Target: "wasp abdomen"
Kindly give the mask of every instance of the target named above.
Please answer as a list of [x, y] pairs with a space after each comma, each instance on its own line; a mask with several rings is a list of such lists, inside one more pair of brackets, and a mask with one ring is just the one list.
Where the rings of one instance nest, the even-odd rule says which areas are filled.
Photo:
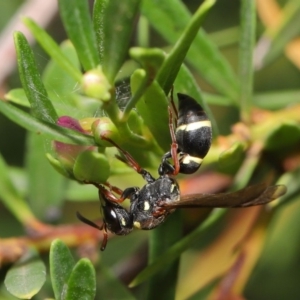
[[176, 131], [176, 141], [178, 145], [180, 168], [180, 173], [191, 174], [198, 170], [211, 145], [212, 136], [211, 123], [201, 106], [192, 98], [183, 94], [178, 94], [179, 106], [179, 113]]

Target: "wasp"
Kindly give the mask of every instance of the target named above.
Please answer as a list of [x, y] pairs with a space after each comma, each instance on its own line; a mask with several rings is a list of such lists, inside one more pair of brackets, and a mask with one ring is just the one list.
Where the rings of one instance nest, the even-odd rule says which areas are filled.
[[[206, 114], [200, 105], [192, 98], [183, 94], [178, 94], [179, 104], [179, 112], [175, 111], [177, 120], [173, 120], [171, 108], [169, 108], [169, 126], [172, 142], [170, 151], [163, 155], [158, 170], [159, 177], [155, 178], [146, 170], [141, 167], [128, 152], [119, 147], [114, 141], [104, 137], [120, 151], [124, 158], [118, 157], [126, 163], [145, 179], [146, 183], [141, 189], [137, 187], [129, 187], [123, 191], [108, 184], [104, 185], [93, 183], [98, 189], [103, 219], [103, 225], [99, 226], [77, 212], [77, 217], [83, 222], [98, 229], [103, 231], [104, 235], [101, 250], [105, 249], [107, 242], [107, 230], [117, 235], [127, 235], [135, 228], [145, 230], [153, 229], [163, 223], [168, 215], [178, 208], [199, 208], [203, 207], [220, 208], [246, 207], [265, 204], [276, 199], [286, 193], [286, 187], [282, 185], [267, 186], [263, 184], [253, 185], [235, 192], [214, 194], [201, 194], [181, 195], [178, 183], [174, 177], [179, 173], [190, 174], [196, 172], [199, 168], [203, 159], [210, 148], [212, 136], [211, 124]], [[130, 198], [130, 206], [128, 211], [121, 204], [126, 198]], [[173, 165], [168, 161], [172, 157]]]

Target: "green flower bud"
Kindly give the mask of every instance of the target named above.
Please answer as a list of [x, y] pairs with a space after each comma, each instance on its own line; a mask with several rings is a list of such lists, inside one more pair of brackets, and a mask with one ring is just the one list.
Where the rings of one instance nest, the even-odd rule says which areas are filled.
[[109, 82], [102, 71], [100, 67], [98, 68], [87, 72], [83, 75], [83, 79], [82, 84], [83, 90], [86, 95], [99, 100], [106, 101], [110, 100], [111, 97], [110, 92], [111, 86]]
[[95, 121], [99, 119], [98, 118], [88, 117], [89, 118], [85, 118], [78, 120], [81, 127], [85, 132], [85, 133], [92, 134], [92, 126]]
[[[56, 159], [48, 154], [48, 159], [54, 168], [65, 176], [67, 177], [76, 179], [82, 181], [105, 182], [109, 175], [110, 169], [107, 161], [102, 153], [100, 158], [96, 146], [86, 146], [62, 143], [63, 142], [54, 141], [53, 145], [56, 153]], [[86, 134], [91, 134], [91, 129], [92, 123], [97, 119], [93, 118], [87, 118], [79, 121], [69, 116], [61, 116], [57, 122], [58, 125], [64, 127]], [[91, 166], [94, 168], [99, 168], [98, 173], [105, 169], [101, 174], [97, 176], [92, 173], [93, 170]], [[91, 174], [88, 174], [87, 169], [91, 169]], [[86, 163], [85, 167], [81, 166]]]
[[92, 133], [94, 137], [96, 142], [99, 146], [108, 147], [114, 146], [112, 144], [101, 138], [103, 137], [107, 138], [113, 141], [118, 144], [122, 144], [122, 139], [117, 128], [116, 127], [108, 117], [103, 117], [98, 119], [93, 123], [92, 128]]
[[82, 182], [105, 183], [110, 175], [110, 166], [108, 161], [105, 155], [101, 153], [96, 152], [87, 150], [79, 154], [75, 162], [73, 169], [73, 173], [76, 179]]

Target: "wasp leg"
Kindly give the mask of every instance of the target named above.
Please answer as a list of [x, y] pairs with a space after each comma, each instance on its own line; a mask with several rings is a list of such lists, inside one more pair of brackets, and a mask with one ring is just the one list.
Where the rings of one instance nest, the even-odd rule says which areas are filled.
[[79, 220], [84, 223], [99, 230], [103, 232], [103, 239], [101, 245], [101, 251], [104, 251], [106, 247], [108, 238], [108, 236], [106, 227], [106, 223], [105, 222], [100, 226], [95, 223], [92, 221], [86, 218], [78, 212], [76, 212], [76, 215]]
[[104, 251], [107, 245], [108, 240], [107, 227], [106, 223], [104, 223], [103, 230], [103, 239], [101, 245], [101, 251]]
[[[172, 112], [170, 107], [168, 107], [169, 117], [169, 128], [172, 142], [171, 146], [171, 150], [163, 155], [160, 166], [159, 165], [158, 171], [160, 175], [166, 175], [166, 174], [170, 175], [174, 175], [174, 176], [178, 174], [180, 169], [180, 163], [178, 157], [178, 144], [176, 140], [176, 137], [174, 127], [173, 117]], [[172, 158], [174, 165], [174, 166], [167, 160], [170, 158]]]
[[166, 209], [161, 207], [156, 207], [154, 211], [152, 212], [152, 216], [156, 218], [157, 218], [161, 216], [166, 214]]
[[85, 181], [82, 182], [86, 184], [91, 184], [98, 188], [99, 193], [105, 197], [107, 199], [114, 202], [121, 202], [125, 200], [125, 198], [124, 198], [121, 200], [115, 196], [112, 192], [113, 192], [121, 196], [123, 193], [123, 191], [117, 187], [116, 186], [112, 186], [109, 182], [106, 182], [103, 184], [109, 188], [109, 191], [104, 188], [101, 184], [93, 182]]
[[178, 157], [178, 144], [176, 140], [176, 137], [174, 127], [173, 116], [170, 107], [168, 108], [169, 116], [169, 128], [172, 142], [171, 147], [171, 155], [174, 165], [174, 170], [172, 174], [174, 176], [178, 174], [180, 169], [180, 165]]
[[173, 173], [175, 169], [173, 165], [167, 160], [172, 157], [170, 150], [169, 152], [165, 153], [162, 158], [161, 161], [161, 163], [158, 169], [158, 171], [159, 175], [172, 174], [174, 174]]
[[119, 195], [122, 195], [123, 194], [123, 190], [122, 190], [115, 186], [113, 186], [108, 182], [107, 181], [104, 185], [108, 187], [110, 191], [112, 191]]
[[[113, 145], [123, 154], [127, 161], [124, 163], [126, 163], [138, 173], [149, 183], [154, 182], [155, 180], [150, 173], [141, 167], [130, 154], [119, 146], [113, 141], [103, 136], [101, 138], [108, 141], [109, 142]], [[123, 161], [125, 160], [123, 160], [121, 159]], [[118, 158], [120, 159], [119, 157]]]
[[[119, 203], [123, 202], [126, 198], [127, 197], [122, 197], [122, 196], [119, 198], [110, 191], [109, 191], [102, 186], [101, 185], [98, 187], [99, 195], [100, 199], [103, 198], [106, 200], [117, 203]], [[122, 193], [119, 195], [123, 195], [124, 192], [117, 188], [116, 189]], [[113, 188], [115, 188], [114, 186]]]
[[176, 122], [177, 123], [178, 116], [178, 112], [174, 102], [173, 93], [174, 87], [172, 86], [170, 94], [170, 102], [175, 115], [175, 125], [177, 126]]
[[132, 195], [137, 193], [139, 190], [139, 188], [137, 187], [129, 187], [131, 188], [126, 188], [123, 192], [121, 196], [121, 198], [125, 199], [127, 198], [131, 198]]

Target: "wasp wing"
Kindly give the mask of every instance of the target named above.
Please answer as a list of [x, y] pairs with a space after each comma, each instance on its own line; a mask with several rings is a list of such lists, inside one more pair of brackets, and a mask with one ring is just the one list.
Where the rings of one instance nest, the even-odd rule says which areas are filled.
[[250, 186], [235, 192], [228, 193], [210, 194], [193, 194], [181, 196], [181, 200], [177, 202], [169, 203], [161, 202], [158, 206], [165, 208], [178, 208], [209, 207], [223, 208], [238, 207], [247, 207], [251, 206], [262, 205], [272, 201], [285, 194], [287, 190], [285, 186], [283, 185], [266, 186], [265, 184], [258, 184], [256, 185]]

